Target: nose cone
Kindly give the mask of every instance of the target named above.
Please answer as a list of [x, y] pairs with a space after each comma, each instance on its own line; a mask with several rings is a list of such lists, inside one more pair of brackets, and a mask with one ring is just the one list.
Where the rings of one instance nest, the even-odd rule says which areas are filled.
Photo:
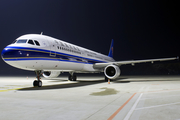
[[14, 57], [14, 52], [11, 48], [5, 47], [1, 53], [1, 56], [4, 61], [9, 61], [7, 60]]
[[1, 56], [4, 61], [5, 55], [6, 57], [7, 50], [5, 47], [1, 53]]

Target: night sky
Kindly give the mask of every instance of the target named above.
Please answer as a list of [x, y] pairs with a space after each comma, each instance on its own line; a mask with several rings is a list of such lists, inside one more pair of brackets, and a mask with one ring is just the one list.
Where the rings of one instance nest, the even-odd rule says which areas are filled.
[[[111, 39], [114, 39], [114, 59], [118, 61], [122, 60], [143, 59], [155, 58], [174, 57], [179, 56], [180, 24], [180, 3], [173, 1], [168, 1], [164, 0], [160, 1], [156, 0], [138, 0], [140, 1], [132, 0], [1, 0], [0, 3], [0, 51], [18, 37], [25, 34], [33, 34], [31, 33], [39, 34], [42, 32], [46, 35], [66, 41], [101, 53], [108, 55]], [[8, 65], [0, 58], [0, 75], [7, 74], [22, 74], [26, 72], [12, 67]]]

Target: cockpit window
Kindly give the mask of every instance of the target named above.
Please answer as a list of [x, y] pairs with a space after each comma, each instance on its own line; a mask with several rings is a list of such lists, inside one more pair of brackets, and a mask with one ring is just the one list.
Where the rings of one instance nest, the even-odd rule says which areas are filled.
[[37, 46], [40, 46], [39, 42], [35, 40], [34, 41]]
[[27, 41], [27, 39], [19, 39], [19, 41], [18, 39], [16, 43], [26, 43]]
[[35, 45], [34, 44], [33, 40], [29, 40], [28, 43], [29, 44]]

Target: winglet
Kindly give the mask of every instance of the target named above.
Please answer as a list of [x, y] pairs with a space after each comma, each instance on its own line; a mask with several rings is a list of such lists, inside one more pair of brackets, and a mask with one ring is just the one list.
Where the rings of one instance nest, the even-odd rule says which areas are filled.
[[112, 39], [110, 48], [108, 56], [113, 58], [113, 54], [114, 44], [114, 40]]

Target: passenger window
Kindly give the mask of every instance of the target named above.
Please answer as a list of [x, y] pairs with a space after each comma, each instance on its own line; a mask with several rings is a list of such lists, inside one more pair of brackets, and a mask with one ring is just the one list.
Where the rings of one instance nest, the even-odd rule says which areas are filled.
[[29, 40], [28, 43], [29, 44], [35, 45], [34, 44], [33, 40]]
[[37, 46], [40, 46], [39, 42], [35, 40], [34, 41]]

